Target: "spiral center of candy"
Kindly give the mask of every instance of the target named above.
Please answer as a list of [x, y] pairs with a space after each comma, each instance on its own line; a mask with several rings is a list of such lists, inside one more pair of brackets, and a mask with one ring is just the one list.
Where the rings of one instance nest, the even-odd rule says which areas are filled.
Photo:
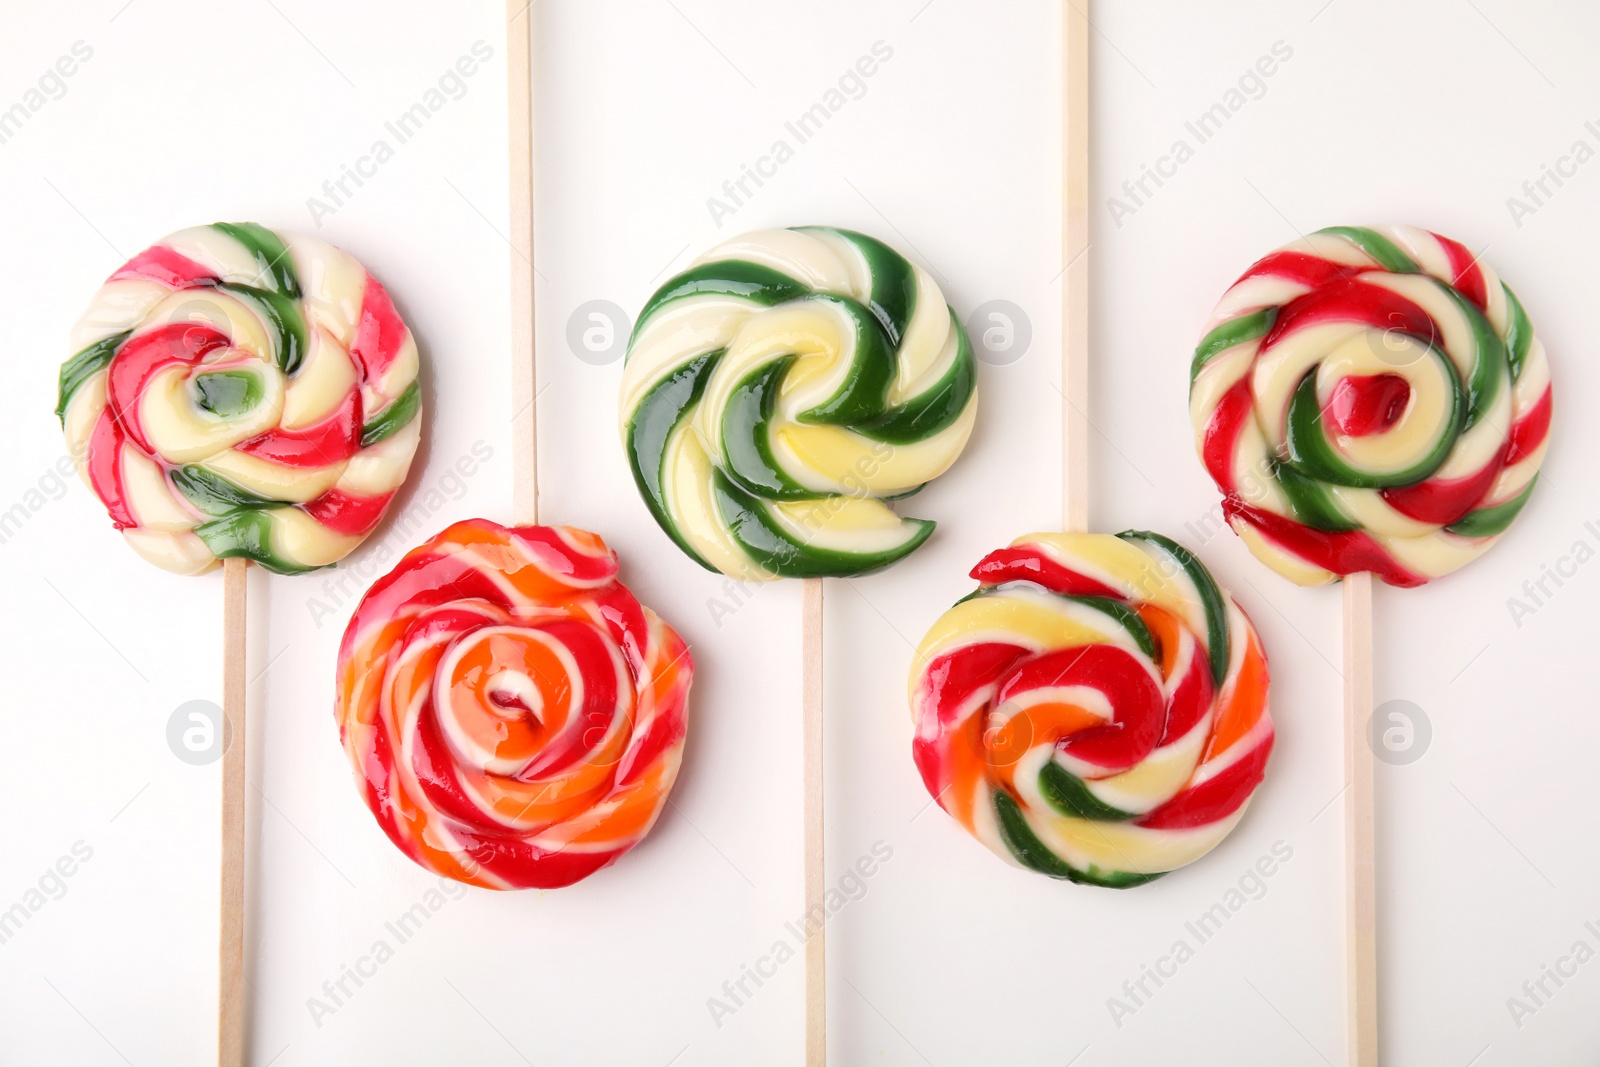
[[520, 671], [504, 670], [489, 679], [486, 685], [490, 706], [508, 713], [508, 717], [527, 716], [542, 721], [543, 695], [532, 679]]
[[1102, 644], [1056, 649], [1022, 660], [998, 684], [986, 738], [990, 763], [1000, 768], [1016, 761], [1025, 752], [1038, 745], [1051, 745], [1073, 772], [1087, 778], [1102, 777], [1127, 769], [1146, 757], [1159, 740], [1166, 718], [1166, 701], [1152, 669], [1123, 649]]
[[485, 628], [465, 637], [451, 653], [439, 677], [444, 689], [440, 703], [447, 713], [442, 717], [451, 747], [463, 761], [495, 774], [512, 775], [527, 767], [562, 729], [581, 694], [582, 678], [563, 661], [563, 650], [537, 630], [521, 628]]
[[1411, 400], [1412, 390], [1405, 378], [1396, 374], [1385, 373], [1373, 375], [1350, 375], [1339, 380], [1324, 407], [1324, 418], [1337, 433], [1350, 437], [1364, 437], [1387, 432], [1404, 416]]
[[199, 373], [189, 380], [196, 406], [221, 418], [234, 418], [245, 414], [260, 404], [265, 395], [265, 388], [259, 375], [243, 369], [230, 369]]

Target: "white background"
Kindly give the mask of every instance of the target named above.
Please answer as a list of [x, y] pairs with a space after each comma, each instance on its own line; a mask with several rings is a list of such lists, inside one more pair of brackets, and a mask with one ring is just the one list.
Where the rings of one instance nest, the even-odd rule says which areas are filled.
[[[323, 584], [346, 570], [371, 575], [409, 541], [384, 525], [339, 573], [251, 578], [250, 1038], [258, 1064], [799, 1064], [803, 965], [793, 959], [719, 1026], [707, 1002], [772, 948], [801, 909], [798, 586], [737, 597], [677, 553], [635, 496], [613, 425], [620, 365], [583, 362], [567, 344], [568, 317], [589, 299], [630, 309], [699, 250], [745, 227], [823, 222], [875, 232], [930, 266], [963, 319], [984, 300], [1010, 299], [1031, 319], [1032, 346], [1012, 363], [982, 367], [980, 425], [965, 459], [906, 509], [941, 522], [933, 541], [897, 570], [828, 589], [828, 858], [835, 877], [881, 840], [894, 854], [828, 928], [830, 1046], [837, 1064], [1316, 1064], [1342, 1057], [1339, 592], [1292, 588], [1209, 524], [1216, 496], [1193, 454], [1185, 400], [1188, 356], [1214, 300], [1251, 260], [1302, 231], [1331, 224], [1406, 220], [1458, 237], [1515, 285], [1547, 346], [1560, 393], [1546, 482], [1501, 545], [1465, 572], [1418, 591], [1379, 590], [1377, 697], [1423, 708], [1432, 743], [1413, 764], [1378, 767], [1381, 971], [1385, 1062], [1447, 1065], [1590, 1063], [1600, 1041], [1600, 963], [1586, 962], [1538, 1005], [1521, 989], [1600, 926], [1593, 601], [1600, 578], [1600, 426], [1582, 414], [1600, 387], [1592, 357], [1600, 162], [1588, 162], [1519, 227], [1505, 202], [1581, 139], [1600, 149], [1600, 16], [1590, 4], [1473, 0], [1096, 4], [1093, 14], [1093, 526], [1163, 529], [1195, 548], [1256, 619], [1271, 657], [1278, 744], [1256, 802], [1231, 839], [1194, 867], [1126, 894], [1061, 884], [1004, 866], [929, 806], [910, 759], [904, 679], [912, 642], [970, 583], [964, 572], [987, 550], [1059, 520], [1059, 10], [1045, 0], [758, 5], [727, 0], [545, 1], [534, 7], [543, 516], [604, 532], [635, 591], [683, 631], [698, 659], [688, 754], [672, 804], [645, 845], [580, 886], [547, 894], [470, 892], [446, 906], [331, 1015], [307, 1005], [436, 883], [384, 839], [353, 789], [330, 711], [335, 647], [354, 600]], [[247, 2], [7, 3], [0, 49], [0, 110], [81, 39], [94, 54], [0, 151], [6, 353], [0, 509], [24, 508], [3, 544], [0, 910], [11, 907], [78, 841], [93, 854], [0, 950], [0, 1064], [206, 1064], [213, 1054], [218, 769], [178, 761], [165, 740], [174, 707], [220, 693], [220, 580], [158, 573], [121, 544], [89, 490], [49, 474], [64, 450], [51, 410], [67, 330], [106, 273], [169, 230], [223, 218], [317, 232], [357, 255], [387, 284], [425, 351], [426, 442], [400, 506], [425, 505], [428, 531], [466, 516], [511, 517], [503, 25], [499, 4]], [[706, 205], [879, 40], [893, 58], [720, 229]], [[1105, 200], [1161, 156], [1279, 40], [1294, 52], [1251, 101], [1118, 226]], [[309, 205], [479, 40], [495, 55], [335, 213], [314, 219]], [[1278, 841], [1293, 858], [1135, 1012], [1116, 1018], [1108, 1001], [1157, 960]], [[1520, 620], [1507, 601], [1558, 564], [1569, 575]], [[446, 473], [479, 440], [494, 454], [469, 480]], [[1509, 996], [1538, 1009], [1514, 1020]]]

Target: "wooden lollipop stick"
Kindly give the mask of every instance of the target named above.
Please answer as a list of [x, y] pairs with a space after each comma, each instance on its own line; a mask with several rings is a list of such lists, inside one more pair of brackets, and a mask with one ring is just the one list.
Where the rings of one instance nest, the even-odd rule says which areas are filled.
[[1088, 285], [1089, 281], [1088, 168], [1089, 141], [1087, 0], [1066, 0], [1063, 6], [1064, 24], [1063, 169], [1063, 254], [1065, 266], [1062, 277], [1063, 350], [1063, 429], [1062, 433], [1063, 525], [1066, 532], [1087, 532], [1088, 526], [1089, 470]]
[[536, 388], [534, 322], [533, 219], [534, 215], [531, 71], [531, 5], [524, 0], [507, 0], [508, 133], [509, 137], [509, 216], [511, 251], [511, 340], [513, 375], [513, 417], [514, 517], [519, 524], [534, 524], [538, 522]]
[[[822, 1067], [826, 1061], [826, 1026], [825, 895], [824, 814], [823, 579], [808, 579], [803, 584], [802, 657], [803, 692], [804, 868], [808, 938], [806, 944], [806, 1062], [809, 1067]], [[818, 917], [813, 928], [809, 919]]]
[[246, 594], [248, 561], [240, 557], [224, 560], [224, 608], [223, 739], [226, 744], [222, 764], [218, 1067], [241, 1067], [244, 1062], [244, 959], [246, 732]]
[[[1345, 759], [1348, 786], [1345, 796], [1346, 844], [1347, 1011], [1348, 1061], [1353, 1067], [1377, 1067], [1376, 938], [1375, 934], [1373, 756], [1365, 730], [1373, 709], [1371, 575], [1360, 572], [1344, 579]], [[1088, 0], [1066, 0], [1064, 7], [1065, 31], [1063, 201], [1063, 305], [1064, 327], [1063, 376], [1063, 521], [1066, 531], [1085, 531], [1088, 524], [1088, 181]]]
[[1345, 768], [1348, 783], [1344, 803], [1346, 859], [1345, 867], [1347, 1018], [1348, 1063], [1354, 1067], [1377, 1067], [1376, 903], [1375, 898], [1373, 751], [1366, 734], [1373, 704], [1372, 576], [1362, 571], [1343, 578], [1343, 624], [1345, 695]]

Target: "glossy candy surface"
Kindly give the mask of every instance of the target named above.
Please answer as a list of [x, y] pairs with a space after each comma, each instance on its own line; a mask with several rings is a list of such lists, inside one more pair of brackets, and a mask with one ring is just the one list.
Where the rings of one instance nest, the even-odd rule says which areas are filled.
[[984, 845], [1012, 864], [1075, 882], [1119, 888], [1142, 884], [1204, 856], [1233, 829], [1262, 778], [1275, 733], [1267, 706], [1268, 669], [1258, 636], [1245, 615], [1196, 558], [1171, 540], [1147, 532], [1112, 535], [1042, 533], [1029, 535], [987, 556], [971, 572], [981, 587], [943, 614], [923, 639], [912, 666], [910, 700], [916, 728], [913, 755], [930, 795]]
[[408, 471], [420, 434], [417, 347], [385, 290], [355, 259], [319, 240], [246, 223], [203, 226], [180, 231], [134, 257], [109, 277], [72, 333], [73, 355], [61, 369], [58, 412], [75, 464], [130, 545], [150, 562], [179, 573], [202, 574], [224, 557], [242, 556], [281, 574], [330, 565], [349, 553], [380, 520]]
[[1364, 570], [1393, 585], [1414, 586], [1451, 572], [1484, 552], [1511, 523], [1531, 494], [1548, 439], [1552, 399], [1546, 354], [1515, 294], [1460, 243], [1412, 226], [1328, 228], [1273, 252], [1252, 266], [1223, 297], [1193, 358], [1190, 400], [1198, 452], [1222, 492], [1227, 519], [1259, 559], [1298, 584], [1321, 584]]
[[458, 522], [412, 551], [365, 595], [346, 631], [339, 655], [336, 712], [342, 739], [364, 799], [391, 840], [422, 867], [464, 882], [494, 889], [565, 887], [608, 865], [644, 838], [665, 804], [681, 763], [693, 662], [684, 641], [617, 580], [618, 559], [597, 535], [570, 527], [504, 527], [482, 519]]
[[656, 520], [685, 552], [706, 567], [744, 580], [860, 574], [890, 565], [916, 549], [933, 530], [933, 521], [899, 517], [884, 501], [912, 493], [950, 467], [968, 440], [976, 410], [975, 365], [966, 334], [929, 274], [872, 237], [830, 227], [751, 232], [715, 247], [659, 289], [641, 312], [629, 348], [619, 404], [623, 438], [638, 487]]

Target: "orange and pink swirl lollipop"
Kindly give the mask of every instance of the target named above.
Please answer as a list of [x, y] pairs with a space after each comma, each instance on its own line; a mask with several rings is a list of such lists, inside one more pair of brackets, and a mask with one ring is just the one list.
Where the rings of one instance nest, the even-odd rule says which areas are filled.
[[339, 659], [336, 713], [346, 751], [367, 804], [390, 839], [421, 866], [464, 882], [497, 890], [567, 886], [608, 865], [643, 839], [662, 810], [681, 764], [693, 663], [683, 639], [617, 580], [618, 558], [597, 535], [570, 527], [504, 526], [477, 518], [456, 523], [411, 552], [366, 594], [345, 632]]

